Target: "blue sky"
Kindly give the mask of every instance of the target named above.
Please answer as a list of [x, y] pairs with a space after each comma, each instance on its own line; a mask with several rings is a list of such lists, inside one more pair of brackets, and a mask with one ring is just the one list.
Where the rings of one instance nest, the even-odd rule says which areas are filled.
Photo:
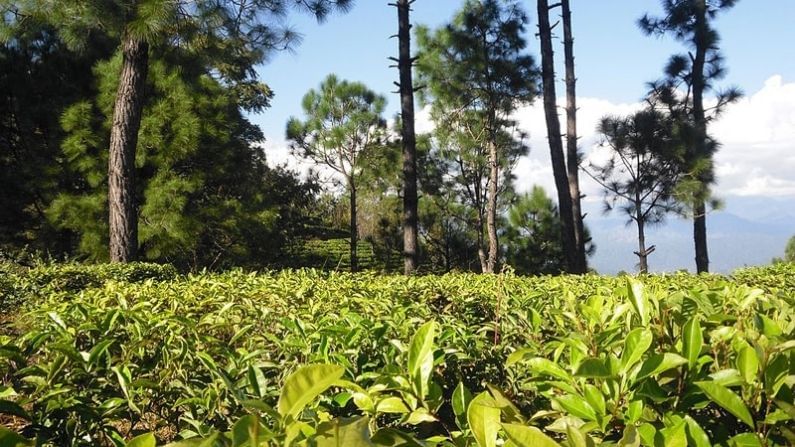
[[[386, 4], [390, 0], [357, 0], [349, 14], [332, 16], [320, 26], [307, 16], [292, 15], [289, 20], [305, 37], [294, 53], [277, 54], [259, 70], [262, 79], [277, 93], [271, 108], [263, 113], [252, 117], [272, 138], [281, 138], [288, 116], [299, 114], [301, 97], [331, 72], [347, 79], [359, 81], [388, 96], [388, 115], [395, 114], [398, 106], [397, 96], [390, 93], [398, 74], [386, 58], [397, 54], [397, 41], [388, 37], [396, 32], [396, 10]], [[634, 23], [646, 11], [660, 11], [657, 0], [572, 0], [579, 95], [606, 99], [615, 102], [634, 102], [643, 95], [645, 83], [658, 77], [668, 56], [683, 47], [669, 38], [645, 37]], [[735, 8], [719, 18], [717, 25], [723, 39], [722, 47], [729, 67], [728, 82], [749, 90], [760, 86], [772, 74], [781, 74], [789, 81], [795, 81], [795, 59], [791, 45], [795, 40], [795, 0], [741, 0]], [[434, 27], [447, 22], [463, 2], [459, 0], [417, 0], [413, 9], [413, 22]], [[535, 1], [524, 1], [532, 23], [530, 30], [535, 33]], [[537, 40], [530, 34], [529, 51], [537, 56]]]
[[[724, 85], [737, 85], [747, 94], [711, 130], [724, 145], [716, 158], [718, 182], [715, 188], [726, 207], [709, 215], [708, 225], [715, 269], [726, 272], [740, 266], [763, 263], [780, 254], [789, 235], [795, 234], [795, 95], [795, 59], [791, 45], [795, 40], [795, 0], [740, 0], [735, 8], [720, 16], [716, 23], [722, 38], [721, 47], [729, 70]], [[392, 117], [398, 109], [398, 96], [392, 93], [398, 72], [386, 58], [397, 53], [397, 41], [388, 37], [396, 32], [396, 10], [385, 0], [358, 0], [349, 14], [332, 16], [320, 26], [307, 16], [292, 15], [288, 21], [305, 36], [294, 53], [279, 53], [259, 69], [260, 76], [276, 93], [270, 110], [249, 117], [263, 128], [267, 139], [265, 149], [269, 160], [302, 169], [308, 167], [289, 156], [284, 139], [284, 127], [288, 117], [301, 114], [300, 101], [306, 91], [317, 86], [330, 72], [346, 79], [360, 81], [388, 97], [387, 117]], [[669, 55], [686, 49], [669, 37], [659, 38], [643, 36], [635, 22], [644, 12], [660, 13], [658, 0], [572, 0], [576, 63], [580, 112], [578, 125], [582, 150], [589, 157], [598, 138], [593, 132], [599, 116], [632, 112], [645, 91], [645, 83], [658, 78]], [[621, 215], [602, 215], [598, 186], [583, 180], [590, 225], [599, 249], [592, 262], [600, 272], [634, 269], [632, 229], [625, 227]], [[540, 183], [550, 194], [554, 190], [541, 108], [539, 103], [519, 110], [516, 118], [530, 134], [531, 154], [520, 162], [516, 171], [520, 191]], [[659, 248], [650, 260], [653, 271], [692, 268], [692, 245], [687, 221], [672, 219], [669, 224], [652, 231], [649, 237]], [[412, 15], [413, 22], [435, 27], [445, 24], [462, 4], [461, 0], [416, 0]], [[528, 51], [537, 57], [539, 44], [535, 36], [535, 1], [524, 1], [531, 20], [528, 37]], [[418, 114], [418, 131], [428, 127], [427, 119]]]

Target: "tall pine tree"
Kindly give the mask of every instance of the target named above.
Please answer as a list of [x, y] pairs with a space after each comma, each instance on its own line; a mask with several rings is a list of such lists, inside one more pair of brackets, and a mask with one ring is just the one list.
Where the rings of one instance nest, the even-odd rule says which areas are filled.
[[88, 2], [81, 0], [62, 0], [55, 2], [43, 2], [36, 0], [1, 0], [0, 6], [5, 18], [2, 35], [8, 38], [31, 24], [45, 23], [55, 28], [63, 41], [76, 49], [85, 46], [87, 37], [98, 32], [117, 42], [121, 56], [120, 73], [112, 109], [113, 118], [109, 136], [108, 165], [109, 250], [111, 261], [126, 262], [136, 259], [138, 247], [138, 219], [139, 205], [136, 201], [136, 151], [144, 106], [146, 102], [146, 80], [149, 74], [151, 49], [189, 49], [203, 58], [225, 82], [235, 85], [239, 92], [249, 95], [248, 105], [257, 108], [266, 104], [263, 86], [256, 82], [255, 65], [262, 62], [270, 51], [289, 45], [297, 37], [293, 31], [278, 27], [278, 21], [292, 6], [308, 10], [321, 20], [335, 7], [346, 9], [351, 5], [351, 0], [314, 0], [295, 2], [284, 0], [253, 0], [244, 2], [208, 0], [114, 0], [107, 2]]
[[305, 116], [305, 121], [294, 117], [287, 122], [286, 135], [294, 150], [301, 156], [312, 160], [318, 164], [328, 167], [343, 178], [350, 202], [350, 259], [352, 272], [357, 270], [358, 221], [357, 212], [357, 194], [361, 175], [370, 153], [382, 144], [386, 123], [382, 116], [386, 101], [384, 97], [376, 94], [361, 83], [340, 80], [334, 75], [329, 75], [321, 84], [317, 90], [312, 89], [304, 97], [302, 103]]
[[[140, 259], [168, 262], [187, 268], [216, 267], [232, 265], [259, 265], [276, 263], [280, 245], [296, 235], [290, 232], [300, 229], [300, 208], [309, 206], [313, 189], [282, 170], [267, 168], [261, 149], [255, 145], [263, 138], [260, 130], [244, 118], [238, 93], [205, 72], [197, 58], [179, 58], [171, 54], [168, 62], [152, 57], [146, 84], [148, 94], [143, 109], [140, 137], [137, 143], [135, 165], [137, 176], [135, 199], [140, 204]], [[120, 52], [110, 60], [99, 63], [94, 70], [98, 94], [69, 106], [61, 120], [65, 134], [62, 146], [66, 172], [74, 186], [62, 190], [44, 211], [54, 226], [77, 235], [76, 254], [93, 261], [107, 261], [108, 231], [107, 156], [104, 145], [112, 128], [113, 111], [122, 58]]]
[[708, 272], [709, 268], [706, 221], [707, 208], [706, 203], [711, 194], [710, 186], [714, 181], [713, 156], [719, 145], [708, 133], [708, 124], [729, 104], [740, 98], [741, 94], [736, 88], [717, 92], [717, 105], [709, 108], [705, 106], [705, 95], [715, 89], [715, 81], [722, 79], [726, 72], [723, 59], [719, 49], [719, 35], [711, 23], [717, 15], [730, 9], [736, 4], [736, 0], [665, 0], [661, 2], [665, 14], [660, 17], [644, 16], [638, 22], [641, 29], [647, 34], [656, 35], [670, 34], [690, 48], [687, 55], [673, 55], [665, 68], [665, 78], [652, 84], [652, 95], [661, 103], [667, 112], [678, 118], [683, 127], [689, 127], [690, 132], [681, 132], [686, 148], [684, 158], [690, 178], [687, 201], [691, 204], [693, 223], [693, 232], [696, 268], [699, 273]]
[[431, 103], [437, 126], [466, 134], [472, 148], [484, 151], [488, 164], [488, 177], [485, 213], [488, 253], [483, 257], [482, 270], [488, 273], [495, 272], [499, 261], [498, 220], [498, 208], [501, 174], [505, 167], [502, 163], [508, 158], [504, 155], [514, 144], [513, 139], [522, 137], [515, 130], [511, 115], [520, 105], [530, 103], [535, 97], [537, 72], [533, 58], [525, 52], [526, 44], [524, 34], [528, 18], [517, 2], [492, 0], [475, 1], [469, 0], [451, 23], [433, 33], [423, 27], [418, 34], [420, 46], [418, 65], [419, 73], [428, 86], [427, 98]]
[[398, 65], [400, 79], [398, 84], [401, 101], [401, 130], [403, 153], [403, 240], [404, 274], [409, 275], [416, 271], [419, 264], [418, 228], [419, 222], [418, 214], [417, 155], [414, 116], [414, 89], [412, 75], [412, 69], [415, 59], [411, 55], [411, 32], [410, 11], [414, 0], [398, 0], [393, 4], [398, 10], [398, 24], [399, 56], [395, 60]]

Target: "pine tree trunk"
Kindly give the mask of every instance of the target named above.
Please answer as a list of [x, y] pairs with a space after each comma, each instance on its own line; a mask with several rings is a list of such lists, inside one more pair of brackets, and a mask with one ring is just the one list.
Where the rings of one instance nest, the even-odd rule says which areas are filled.
[[576, 101], [576, 85], [571, 18], [571, 13], [569, 0], [561, 0], [564, 35], [564, 47], [565, 73], [567, 107], [566, 106], [567, 123], [566, 140], [567, 144], [566, 153], [566, 162], [569, 193], [571, 198], [573, 225], [575, 245], [573, 273], [587, 273], [587, 262], [585, 250], [585, 239], [583, 217], [581, 206], [581, 196], [579, 184], [579, 166], [578, 141], [576, 119], [577, 108]]
[[566, 166], [563, 150], [562, 138], [556, 102], [554, 65], [551, 32], [549, 20], [549, 9], [547, 0], [537, 0], [538, 11], [539, 33], [541, 49], [542, 67], [543, 98], [553, 174], [557, 191], [562, 232], [562, 243], [570, 273], [576, 271], [576, 258], [575, 253], [576, 247], [571, 199]]
[[645, 239], [645, 227], [643, 219], [637, 219], [638, 235], [638, 247], [639, 267], [640, 273], [644, 274], [648, 273], [648, 254], [646, 250]]
[[[693, 116], [696, 131], [696, 160], [704, 160], [711, 156], [706, 149], [707, 142], [707, 126], [703, 101], [703, 96], [705, 88], [705, 68], [708, 39], [706, 0], [696, 0], [695, 33], [696, 49], [692, 70]], [[697, 173], [700, 184], [700, 190], [696, 196], [693, 210], [694, 228], [695, 261], [698, 273], [704, 273], [709, 271], [709, 262], [707, 242], [705, 197], [708, 187], [708, 177], [707, 170], [712, 170], [710, 166]]]
[[648, 273], [648, 253], [646, 249], [645, 238], [645, 220], [642, 211], [642, 202], [639, 188], [635, 188], [635, 218], [638, 230], [638, 250], [636, 253], [639, 258], [639, 269], [642, 274]]
[[358, 272], [358, 257], [357, 253], [358, 235], [357, 203], [357, 192], [355, 183], [353, 179], [349, 177], [348, 184], [350, 195], [350, 268], [351, 272]]
[[477, 228], [476, 229], [478, 235], [476, 240], [477, 242], [478, 258], [480, 263], [481, 269], [481, 273], [488, 273], [488, 257], [486, 252], [484, 248], [484, 241], [483, 234], [484, 230], [483, 213], [479, 210], [482, 208], [478, 204], [478, 216], [476, 224]]
[[415, 272], [419, 264], [418, 241], [418, 202], [417, 179], [416, 144], [414, 121], [414, 95], [412, 75], [412, 60], [410, 50], [410, 7], [412, 0], [397, 0], [399, 28], [398, 36], [399, 44], [399, 59], [398, 63], [400, 83], [403, 159], [403, 243], [404, 273], [409, 275]]
[[703, 200], [697, 200], [694, 206], [694, 230], [695, 260], [698, 273], [707, 273], [709, 270], [709, 264], [707, 240], [706, 219], [706, 208]]
[[497, 212], [498, 186], [499, 172], [497, 146], [492, 137], [488, 144], [489, 148], [489, 164], [490, 168], [489, 181], [489, 188], [487, 202], [487, 230], [489, 246], [488, 257], [486, 265], [486, 273], [495, 273], [499, 254], [497, 230], [496, 224]]
[[135, 155], [143, 105], [145, 84], [148, 68], [148, 45], [143, 41], [126, 35], [122, 42], [122, 53], [123, 57], [121, 73], [114, 107], [109, 149], [108, 179], [109, 185], [108, 199], [109, 211], [109, 249], [111, 262], [130, 262], [136, 259], [138, 245], [137, 232], [137, 212], [135, 178]]

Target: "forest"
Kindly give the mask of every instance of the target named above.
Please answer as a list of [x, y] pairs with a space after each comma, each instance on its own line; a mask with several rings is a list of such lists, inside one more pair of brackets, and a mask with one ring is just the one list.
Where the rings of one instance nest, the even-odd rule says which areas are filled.
[[[636, 39], [670, 39], [680, 50], [659, 62], [658, 76], [646, 82], [640, 108], [598, 119], [600, 162], [586, 156], [579, 137], [576, 47], [578, 4], [569, 0], [464, 0], [451, 2], [445, 23], [432, 26], [413, 20], [413, 11], [434, 0], [394, 0], [381, 6], [393, 15], [393, 53], [361, 64], [392, 64], [395, 92], [380, 92], [359, 81], [328, 73], [300, 98], [300, 112], [281, 124], [291, 155], [312, 167], [304, 172], [270, 160], [265, 132], [252, 117], [267, 116], [276, 94], [260, 69], [281, 53], [301, 53], [301, 31], [288, 23], [307, 16], [319, 27], [363, 6], [361, 0], [0, 0], [0, 359], [0, 446], [520, 446], [782, 446], [795, 444], [795, 235], [768, 265], [710, 274], [709, 218], [722, 204], [715, 159], [723, 147], [712, 128], [746, 93], [730, 83], [717, 19], [731, 13], [739, 0], [664, 0], [636, 20]], [[582, 181], [597, 183], [604, 212], [620, 216], [637, 249], [623, 254], [637, 268], [614, 276], [600, 275], [589, 262], [595, 252], [613, 242], [592, 237]], [[543, 108], [545, 146], [555, 189], [519, 188], [519, 162], [532, 148], [516, 112], [535, 103]], [[694, 269], [652, 275], [658, 244], [648, 231], [674, 219], [689, 222]], [[389, 99], [400, 102], [397, 116], [386, 115]], [[418, 125], [420, 113], [430, 121], [430, 131]]]

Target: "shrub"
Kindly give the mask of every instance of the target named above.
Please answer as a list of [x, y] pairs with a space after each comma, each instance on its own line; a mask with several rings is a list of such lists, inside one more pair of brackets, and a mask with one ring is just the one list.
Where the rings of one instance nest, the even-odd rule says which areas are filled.
[[[795, 374], [795, 290], [789, 285], [795, 266], [741, 271], [732, 277], [676, 275], [613, 278], [596, 276], [528, 277], [464, 274], [417, 277], [333, 273], [304, 270], [257, 274], [238, 271], [133, 282], [109, 281], [73, 292], [55, 291], [26, 298], [37, 305], [14, 321], [24, 335], [0, 337], [0, 411], [20, 434], [50, 445], [124, 445], [125, 440], [152, 431], [151, 442], [206, 437], [210, 445], [224, 445], [218, 432], [243, 432], [256, 427], [270, 445], [286, 445], [290, 436], [307, 445], [360, 445], [334, 437], [356, 433], [362, 445], [422, 445], [418, 439], [449, 445], [495, 445], [497, 438], [518, 445], [707, 445], [787, 445], [792, 442], [793, 378]], [[297, 380], [311, 391], [294, 412], [279, 411], [289, 384]], [[327, 365], [327, 369], [304, 369], [306, 365]]]

